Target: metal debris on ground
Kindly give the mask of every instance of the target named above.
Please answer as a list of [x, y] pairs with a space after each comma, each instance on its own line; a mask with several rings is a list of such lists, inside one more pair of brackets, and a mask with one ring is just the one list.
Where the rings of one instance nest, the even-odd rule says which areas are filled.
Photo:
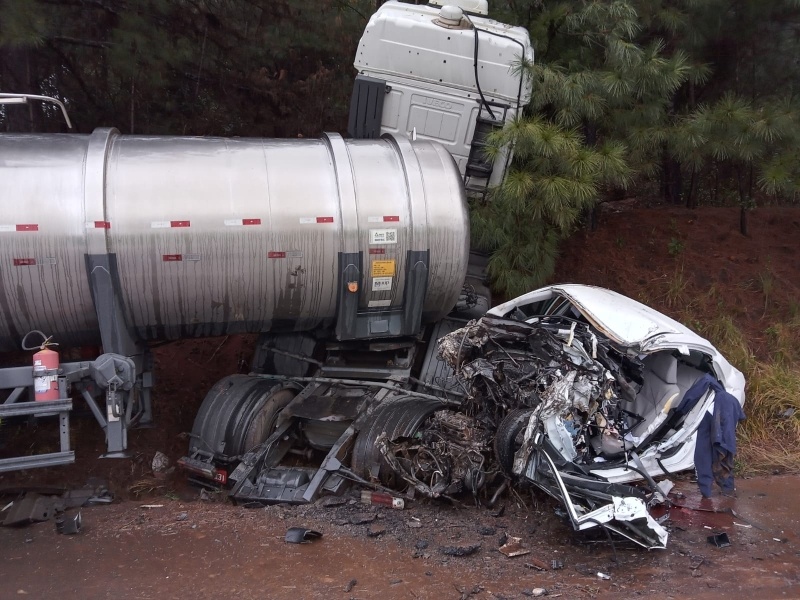
[[79, 511], [73, 516], [63, 515], [56, 520], [55, 523], [57, 533], [67, 535], [73, 535], [78, 533], [81, 531], [82, 523], [82, 519], [81, 512]]
[[539, 559], [535, 557], [528, 557], [528, 562], [524, 563], [524, 567], [531, 569], [535, 569], [541, 571], [548, 571], [548, 565], [546, 562]]
[[308, 543], [320, 538], [324, 535], [320, 532], [302, 527], [292, 527], [287, 530], [284, 538], [285, 542], [297, 544]]
[[531, 551], [523, 547], [522, 542], [522, 538], [510, 536], [508, 536], [507, 541], [498, 549], [501, 553], [510, 558], [529, 554]]
[[468, 545], [446, 546], [440, 548], [441, 553], [448, 556], [463, 557], [471, 555], [477, 552], [480, 548], [482, 544], [472, 544]]
[[724, 532], [715, 533], [707, 537], [707, 542], [720, 548], [727, 547], [731, 545], [728, 535]]

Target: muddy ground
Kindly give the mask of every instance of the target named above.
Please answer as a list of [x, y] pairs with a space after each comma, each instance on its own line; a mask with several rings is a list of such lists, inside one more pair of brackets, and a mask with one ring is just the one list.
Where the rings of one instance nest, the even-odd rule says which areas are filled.
[[[156, 361], [155, 428], [130, 432], [130, 459], [99, 460], [105, 446], [102, 432], [79, 403], [72, 417], [72, 443], [78, 458], [72, 466], [0, 475], [0, 487], [51, 484], [79, 487], [91, 476], [106, 480], [120, 502], [82, 510], [85, 528], [79, 536], [57, 536], [52, 521], [18, 529], [0, 528], [0, 598], [218, 598], [523, 598], [539, 587], [554, 597], [737, 597], [800, 597], [800, 526], [795, 500], [800, 494], [800, 477], [738, 479], [739, 496], [731, 506], [716, 498], [716, 510], [732, 510], [738, 515], [674, 508], [669, 512], [671, 537], [667, 551], [648, 551], [575, 536], [557, 513], [557, 505], [538, 495], [504, 497], [504, 512], [416, 501], [403, 511], [363, 506], [349, 495], [343, 505], [247, 509], [211, 499], [203, 500], [178, 477], [155, 479], [151, 471], [151, 458], [158, 449], [174, 461], [185, 452], [193, 418], [207, 390], [224, 375], [247, 371], [254, 339], [251, 335], [225, 338], [168, 342], [153, 346]], [[704, 306], [728, 311], [760, 354], [769, 353], [768, 325], [796, 311], [800, 277], [800, 262], [795, 260], [800, 223], [799, 209], [759, 209], [751, 218], [751, 235], [746, 239], [737, 234], [738, 214], [734, 209], [641, 209], [605, 209], [597, 232], [579, 232], [565, 248], [557, 280], [598, 284], [629, 294], [677, 317], [689, 302], [700, 320]], [[11, 422], [0, 427], [0, 456], [56, 451], [58, 438], [55, 422]], [[312, 526], [325, 534], [319, 541], [301, 547], [283, 543], [283, 534], [292, 525]], [[521, 537], [530, 554], [510, 559], [497, 552], [503, 534]], [[675, 502], [699, 508], [695, 486], [687, 476], [678, 485], [686, 497]], [[712, 531], [727, 532], [732, 546], [716, 549], [705, 541]], [[443, 554], [443, 547], [466, 548], [481, 544], [474, 554], [459, 557]], [[534, 566], [554, 560], [564, 562], [564, 569], [541, 571]], [[713, 291], [719, 302], [694, 302]], [[771, 295], [765, 299], [763, 282], [773, 281]]]
[[[82, 509], [83, 531], [73, 536], [57, 535], [52, 522], [0, 531], [0, 598], [274, 598], [279, 599], [344, 598], [527, 598], [543, 589], [550, 598], [797, 598], [800, 594], [800, 516], [795, 508], [800, 478], [789, 476], [739, 480], [737, 500], [715, 499], [706, 509], [731, 512], [709, 512], [673, 507], [670, 511], [671, 538], [667, 550], [648, 552], [635, 547], [587, 540], [573, 535], [547, 501], [521, 503], [520, 498], [506, 498], [504, 511], [414, 503], [403, 511], [365, 506], [351, 496], [300, 507], [280, 506], [250, 509], [187, 496], [185, 500], [163, 498]], [[317, 529], [324, 537], [305, 545], [286, 544], [282, 538], [291, 525]], [[497, 550], [506, 535], [521, 537], [528, 554], [509, 559]], [[697, 508], [701, 506], [691, 481], [679, 485], [686, 495], [676, 503]], [[731, 546], [720, 549], [706, 542], [711, 533], [727, 533]], [[446, 553], [477, 547], [469, 556], [451, 556]], [[552, 570], [553, 560], [563, 564], [563, 568]]]

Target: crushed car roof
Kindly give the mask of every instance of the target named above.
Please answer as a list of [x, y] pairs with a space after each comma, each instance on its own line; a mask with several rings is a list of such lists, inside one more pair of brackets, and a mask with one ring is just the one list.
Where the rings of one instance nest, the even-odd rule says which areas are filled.
[[645, 305], [611, 290], [594, 286], [578, 284], [563, 284], [544, 287], [497, 306], [487, 313], [499, 316], [506, 313], [511, 309], [537, 297], [548, 291], [557, 293], [569, 299], [594, 326], [614, 341], [627, 347], [643, 349], [657, 338], [664, 336], [671, 338], [673, 347], [676, 342], [712, 348], [709, 342], [680, 323]]

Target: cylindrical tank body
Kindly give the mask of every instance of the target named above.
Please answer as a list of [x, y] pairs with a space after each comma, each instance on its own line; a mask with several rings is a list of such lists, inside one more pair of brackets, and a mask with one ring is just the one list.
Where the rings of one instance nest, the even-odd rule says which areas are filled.
[[109, 256], [116, 297], [120, 298], [127, 327], [141, 339], [163, 339], [282, 329], [303, 330], [332, 325], [337, 313], [340, 253], [361, 253], [360, 310], [389, 310], [402, 304], [407, 256], [413, 251], [429, 251], [428, 282], [423, 305], [423, 321], [439, 319], [457, 302], [468, 260], [468, 222], [461, 178], [448, 152], [436, 143], [387, 137], [380, 140], [345, 140], [332, 133], [319, 140], [279, 140], [122, 136], [114, 129], [99, 129], [90, 135], [0, 134], [0, 351], [16, 349], [23, 335], [33, 329], [44, 330], [63, 346], [97, 343], [99, 336], [89, 269], [91, 256]]

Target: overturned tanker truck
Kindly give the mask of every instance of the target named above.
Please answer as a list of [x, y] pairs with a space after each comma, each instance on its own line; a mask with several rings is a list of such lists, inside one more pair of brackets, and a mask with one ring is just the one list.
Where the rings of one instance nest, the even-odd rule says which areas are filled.
[[[383, 491], [454, 500], [464, 494], [489, 505], [510, 485], [534, 484], [562, 502], [575, 529], [604, 528], [651, 548], [664, 547], [668, 533], [647, 511], [668, 492], [651, 477], [689, 467], [701, 417], [713, 409], [716, 393], [726, 390], [743, 403], [741, 376], [705, 341], [670, 320], [629, 300], [570, 288], [540, 290], [490, 311], [487, 289], [470, 262], [466, 191], [480, 196], [504, 168], [507, 154], [488, 164], [481, 151], [485, 134], [515, 115], [531, 93], [508, 65], [531, 52], [526, 33], [454, 7], [424, 7], [388, 2], [373, 16], [360, 46], [350, 123], [352, 134], [374, 139], [346, 139], [331, 133], [316, 141], [128, 136], [107, 128], [85, 135], [0, 135], [0, 182], [5, 193], [0, 224], [0, 352], [47, 345], [39, 331], [66, 347], [101, 344], [103, 353], [91, 360], [0, 369], [0, 416], [56, 414], [61, 422], [61, 453], [0, 459], [0, 471], [71, 463], [68, 427], [73, 398], [86, 403], [106, 433], [109, 456], [125, 456], [129, 428], [151, 422], [152, 365], [148, 341], [259, 332], [250, 374], [226, 376], [210, 389], [195, 419], [182, 466], [197, 483], [227, 487], [237, 503], [311, 502], [324, 493], [341, 493], [351, 481]], [[397, 46], [396, 34], [422, 51], [422, 64], [448, 40], [458, 40], [447, 78], [424, 76], [386, 50]], [[635, 315], [644, 337], [620, 334], [597, 319], [598, 307]], [[482, 88], [472, 76], [478, 37], [485, 35], [486, 71], [507, 74]], [[46, 401], [21, 401], [34, 388], [51, 399]]]

